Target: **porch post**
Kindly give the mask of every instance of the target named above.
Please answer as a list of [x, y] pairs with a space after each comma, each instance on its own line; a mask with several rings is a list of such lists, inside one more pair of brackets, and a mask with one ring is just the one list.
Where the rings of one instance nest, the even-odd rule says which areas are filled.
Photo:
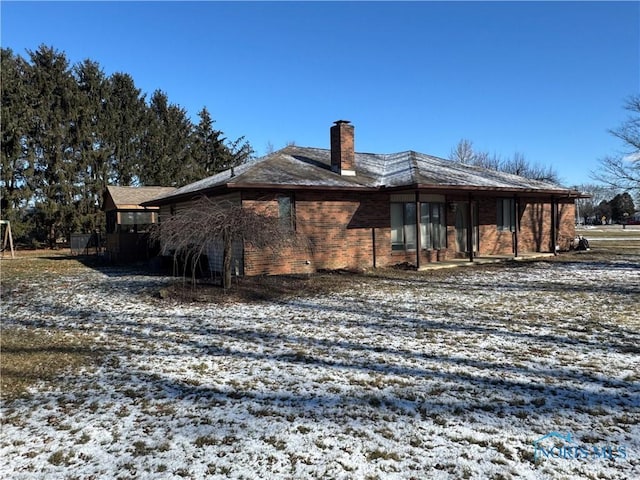
[[472, 262], [474, 261], [474, 256], [473, 233], [473, 226], [472, 203], [472, 196], [470, 192], [468, 195], [467, 228], [467, 247], [469, 251], [469, 261]]
[[551, 246], [553, 254], [557, 255], [556, 247], [557, 243], [557, 205], [556, 200], [552, 195], [551, 200]]
[[416, 269], [420, 269], [420, 261], [421, 241], [420, 218], [420, 206], [419, 195], [421, 194], [417, 190], [415, 194], [416, 214]]
[[514, 229], [513, 238], [514, 254], [514, 258], [517, 258], [519, 254], [518, 245], [518, 233], [520, 228], [519, 219], [519, 200], [517, 195], [514, 195]]
[[371, 227], [372, 247], [372, 257], [373, 269], [377, 268], [376, 259], [376, 244], [375, 227]]

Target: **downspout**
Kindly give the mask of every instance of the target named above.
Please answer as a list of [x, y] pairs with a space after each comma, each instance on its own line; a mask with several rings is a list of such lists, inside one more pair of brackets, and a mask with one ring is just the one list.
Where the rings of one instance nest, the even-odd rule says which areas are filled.
[[472, 196], [470, 192], [468, 196], [468, 202], [467, 223], [468, 227], [467, 230], [467, 245], [469, 252], [469, 261], [472, 262], [474, 261], [474, 254], [473, 235], [473, 231], [474, 225], [473, 227], [472, 202]]
[[519, 256], [518, 233], [520, 228], [519, 217], [519, 200], [517, 195], [514, 195], [514, 231], [513, 236], [514, 258], [516, 258]]
[[416, 213], [416, 269], [420, 269], [420, 261], [421, 241], [420, 218], [420, 210], [419, 191], [416, 191], [415, 195]]

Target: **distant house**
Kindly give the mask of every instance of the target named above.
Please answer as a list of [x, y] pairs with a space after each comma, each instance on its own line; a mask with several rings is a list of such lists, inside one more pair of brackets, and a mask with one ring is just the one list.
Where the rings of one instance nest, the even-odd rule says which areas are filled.
[[149, 226], [158, 222], [158, 207], [140, 205], [144, 202], [159, 196], [168, 194], [176, 189], [172, 187], [130, 187], [108, 186], [105, 192], [103, 207], [106, 215], [106, 254], [111, 261], [120, 262], [129, 262], [149, 258], [149, 250], [147, 234]]
[[[309, 247], [295, 248], [276, 254], [241, 245], [235, 255], [241, 267], [237, 270], [248, 275], [302, 273], [325, 269], [359, 269], [408, 263], [419, 268], [427, 263], [459, 258], [471, 260], [479, 256], [519, 256], [528, 252], [554, 252], [569, 249], [575, 235], [575, 199], [581, 196], [578, 191], [505, 173], [461, 164], [413, 151], [390, 154], [355, 153], [354, 128], [348, 121], [336, 121], [330, 132], [330, 149], [290, 146], [257, 160], [166, 193], [142, 205], [160, 208], [160, 219], [178, 212], [202, 196], [236, 202], [246, 208], [268, 208], [309, 238]], [[210, 246], [210, 258], [221, 258], [218, 246]]]

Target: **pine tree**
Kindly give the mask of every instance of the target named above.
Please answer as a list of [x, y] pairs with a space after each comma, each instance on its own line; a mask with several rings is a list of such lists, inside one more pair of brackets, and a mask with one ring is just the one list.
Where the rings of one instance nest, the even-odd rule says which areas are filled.
[[104, 215], [101, 211], [103, 193], [108, 183], [110, 172], [110, 167], [105, 146], [106, 108], [108, 85], [106, 76], [98, 64], [87, 59], [82, 63], [75, 66], [74, 71], [79, 91], [79, 99], [78, 112], [73, 131], [76, 137], [74, 143], [78, 145], [75, 183], [81, 191], [76, 200], [76, 216], [74, 223], [78, 230], [87, 233], [104, 226]]
[[178, 106], [169, 103], [166, 93], [158, 90], [153, 93], [147, 112], [146, 129], [142, 141], [142, 162], [140, 174], [140, 183], [146, 185], [181, 186], [197, 178], [197, 172], [189, 151], [189, 140], [192, 129], [192, 125], [186, 114], [185, 110]]
[[74, 119], [77, 115], [78, 99], [78, 89], [65, 54], [57, 51], [50, 47], [40, 46], [38, 50], [29, 53], [31, 64], [28, 86], [33, 105], [34, 114], [31, 118], [30, 131], [30, 147], [34, 160], [33, 190], [35, 195], [35, 203], [45, 223], [48, 244], [54, 246], [58, 238], [68, 235], [76, 226], [68, 223], [73, 219], [74, 198], [76, 194], [75, 171], [77, 145], [73, 143], [75, 138], [73, 131], [75, 127]]
[[611, 210], [611, 217], [614, 222], [626, 223], [627, 220], [632, 217], [635, 212], [635, 207], [632, 196], [627, 192], [615, 195], [609, 203]]
[[1, 49], [1, 113], [0, 206], [3, 219], [9, 219], [16, 235], [48, 242], [51, 246], [74, 231], [89, 232], [103, 227], [102, 197], [107, 185], [183, 185], [247, 160], [254, 151], [243, 138], [227, 143], [222, 132], [213, 129], [213, 121], [206, 108], [202, 110], [200, 124], [194, 126], [182, 107], [170, 103], [166, 94], [158, 89], [147, 104], [144, 96], [127, 73], [116, 73], [107, 78], [98, 63], [90, 60], [71, 66], [65, 54], [43, 44], [36, 51], [28, 51], [28, 61], [8, 49]]
[[9, 49], [1, 49], [0, 79], [1, 91], [1, 100], [0, 179], [0, 214], [2, 219], [11, 221], [13, 233], [16, 239], [20, 239], [28, 234], [28, 226], [25, 220], [25, 212], [28, 201], [31, 197], [30, 180], [32, 173], [32, 165], [29, 158], [29, 152], [27, 148], [30, 111], [29, 95], [26, 87], [27, 83], [28, 65], [21, 57], [17, 56]]
[[207, 176], [212, 175], [224, 169], [224, 165], [227, 163], [231, 154], [220, 137], [222, 132], [213, 129], [213, 121], [208, 111], [205, 106], [198, 114], [200, 119], [199, 123], [195, 125], [191, 141], [192, 154], [195, 162], [201, 169], [203, 176]]
[[132, 77], [124, 73], [116, 73], [109, 77], [107, 99], [105, 106], [105, 120], [106, 124], [103, 128], [105, 139], [105, 145], [110, 164], [110, 174], [109, 183], [125, 186], [135, 185], [139, 184], [142, 141], [147, 108], [144, 96], [136, 86]]

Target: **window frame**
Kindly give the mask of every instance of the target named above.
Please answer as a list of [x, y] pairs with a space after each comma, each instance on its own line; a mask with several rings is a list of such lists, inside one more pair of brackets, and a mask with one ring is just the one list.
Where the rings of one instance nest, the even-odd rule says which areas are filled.
[[417, 237], [418, 231], [416, 223], [416, 202], [391, 201], [390, 206], [391, 249], [395, 252], [417, 251]]
[[498, 198], [496, 202], [496, 225], [498, 231], [507, 231], [514, 232], [517, 230], [516, 207], [516, 202], [514, 198]]
[[[441, 250], [446, 248], [447, 241], [446, 232], [446, 204], [443, 202], [420, 202], [420, 223], [421, 245], [421, 250]], [[435, 217], [438, 221], [434, 222]], [[437, 212], [437, 216], [433, 214]], [[425, 209], [427, 213], [425, 216]]]
[[[278, 194], [276, 198], [278, 205], [278, 220], [281, 227], [288, 230], [292, 231], [296, 231], [295, 210], [295, 197], [291, 194]], [[285, 203], [285, 199], [288, 203], [288, 204], [283, 211], [283, 206]]]

